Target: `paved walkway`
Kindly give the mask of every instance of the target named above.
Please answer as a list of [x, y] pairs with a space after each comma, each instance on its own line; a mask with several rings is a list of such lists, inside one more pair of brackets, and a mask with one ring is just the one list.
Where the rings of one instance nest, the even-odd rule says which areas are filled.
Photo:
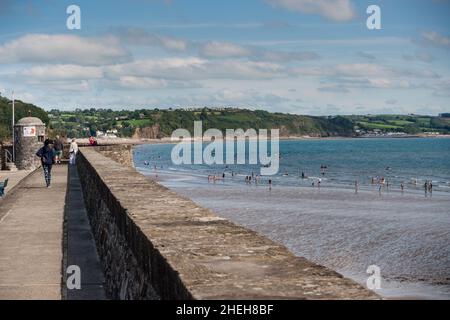
[[9, 179], [7, 188], [5, 189], [6, 193], [10, 192], [19, 182], [29, 175], [32, 171], [33, 170], [21, 170], [19, 171], [14, 172], [8, 171], [0, 171], [0, 182], [2, 182], [6, 179], [8, 178]]
[[53, 172], [53, 181], [51, 190], [46, 188], [42, 171], [37, 171], [25, 179], [18, 187], [14, 193], [4, 199], [0, 205], [0, 299], [61, 299], [61, 275], [63, 223], [67, 181], [67, 166], [55, 166]]
[[[46, 189], [42, 171], [38, 170], [23, 180], [16, 188], [14, 192], [0, 202], [0, 299], [14, 300], [19, 299], [36, 299], [57, 300], [62, 298], [69, 299], [104, 299], [105, 295], [103, 286], [104, 280], [91, 231], [84, 206], [80, 184], [76, 170], [71, 168], [68, 175], [68, 165], [63, 165], [53, 166], [52, 189]], [[69, 265], [78, 265], [81, 269], [81, 290], [61, 290], [65, 287], [62, 271]]]

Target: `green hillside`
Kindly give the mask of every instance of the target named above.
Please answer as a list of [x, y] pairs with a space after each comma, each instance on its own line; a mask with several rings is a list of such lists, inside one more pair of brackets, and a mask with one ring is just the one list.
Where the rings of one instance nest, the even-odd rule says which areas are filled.
[[382, 132], [404, 132], [408, 134], [417, 134], [427, 132], [437, 132], [443, 134], [450, 134], [450, 118], [446, 117], [446, 114], [442, 114], [441, 117], [414, 115], [376, 115], [354, 116], [349, 116], [348, 119], [352, 121], [356, 126], [362, 130], [367, 131], [379, 130]]
[[[0, 140], [5, 139], [9, 139], [12, 134], [11, 130], [12, 114], [12, 102], [8, 99], [0, 96]], [[40, 118], [44, 123], [49, 124], [49, 118], [47, 112], [40, 108], [32, 104], [25, 103], [19, 100], [15, 100], [15, 122], [24, 117], [28, 116], [30, 110], [32, 116]]]
[[[229, 108], [212, 109], [208, 108], [186, 110], [182, 109], [150, 109], [114, 111], [110, 109], [91, 109], [68, 111], [52, 110], [48, 113], [37, 106], [20, 101], [16, 101], [16, 121], [23, 117], [27, 116], [30, 110], [33, 116], [41, 118], [47, 125], [51, 134], [72, 137], [87, 137], [101, 131], [105, 132], [109, 131], [120, 137], [157, 138], [170, 137], [173, 131], [180, 128], [188, 129], [192, 134], [194, 121], [203, 121], [203, 129], [216, 128], [225, 132], [226, 129], [280, 129], [280, 136], [302, 136], [306, 135], [320, 137], [344, 136], [345, 137], [369, 134], [394, 132], [411, 134], [432, 133], [450, 134], [450, 118], [443, 114], [439, 117], [414, 115], [363, 115], [320, 117], [275, 113], [259, 110], [254, 111], [245, 109]], [[8, 139], [11, 135], [11, 101], [0, 96], [0, 139]]]
[[[192, 132], [194, 121], [203, 120], [203, 129], [216, 128], [225, 132], [226, 129], [235, 129], [240, 128], [245, 130], [251, 128], [256, 130], [278, 128], [281, 136], [297, 136], [301, 135], [324, 136], [350, 136], [354, 135], [353, 122], [343, 117], [315, 117], [275, 113], [260, 110], [256, 111], [229, 108], [220, 110], [204, 108], [196, 110], [158, 110], [115, 111], [102, 109], [78, 110], [74, 112], [64, 112], [53, 109], [50, 113], [52, 128], [61, 135], [82, 136], [94, 135], [97, 130], [105, 131], [115, 129], [121, 137], [128, 137], [133, 135], [137, 132], [145, 132], [145, 128], [157, 128], [152, 133], [156, 130], [157, 134], [154, 138], [170, 137], [173, 131], [180, 128], [185, 128]], [[149, 137], [142, 133], [142, 137]]]

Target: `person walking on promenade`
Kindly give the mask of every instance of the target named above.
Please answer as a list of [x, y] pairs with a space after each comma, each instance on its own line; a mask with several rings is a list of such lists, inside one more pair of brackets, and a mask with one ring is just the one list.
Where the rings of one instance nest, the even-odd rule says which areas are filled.
[[58, 134], [54, 142], [55, 158], [55, 163], [60, 165], [63, 152], [63, 144], [59, 136]]
[[78, 152], [78, 146], [75, 139], [72, 139], [72, 142], [71, 142], [69, 151], [70, 157], [69, 161], [70, 165], [75, 165], [76, 160], [76, 156]]
[[51, 175], [52, 165], [54, 164], [55, 158], [55, 152], [53, 148], [52, 142], [48, 139], [46, 139], [44, 143], [44, 146], [38, 150], [36, 154], [41, 160], [42, 165], [44, 173], [45, 180], [47, 188], [50, 188], [51, 184]]

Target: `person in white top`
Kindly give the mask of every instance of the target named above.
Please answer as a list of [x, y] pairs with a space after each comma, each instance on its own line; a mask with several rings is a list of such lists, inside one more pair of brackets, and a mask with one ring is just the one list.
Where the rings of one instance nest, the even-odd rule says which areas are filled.
[[70, 145], [69, 154], [70, 154], [69, 161], [70, 165], [75, 165], [76, 159], [76, 155], [78, 151], [78, 146], [75, 139], [72, 139], [72, 141]]

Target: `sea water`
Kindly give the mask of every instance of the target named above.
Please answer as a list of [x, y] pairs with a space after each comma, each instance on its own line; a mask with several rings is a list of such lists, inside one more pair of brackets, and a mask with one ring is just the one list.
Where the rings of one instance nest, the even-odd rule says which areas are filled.
[[[142, 145], [135, 148], [134, 155], [135, 166], [138, 170], [199, 204], [236, 223], [252, 229], [286, 246], [295, 254], [331, 268], [365, 285], [368, 276], [366, 272], [369, 265], [377, 265], [381, 268], [382, 288], [377, 292], [387, 297], [450, 298], [450, 139], [348, 139], [326, 140], [293, 140], [280, 142], [280, 171], [276, 176], [260, 178], [258, 183], [245, 183], [245, 176], [259, 175], [258, 165], [173, 165], [170, 156], [173, 145]], [[425, 192], [424, 181], [432, 181], [433, 193]], [[221, 178], [225, 172], [225, 180], [208, 181], [209, 174]], [[384, 177], [385, 184], [377, 183]], [[272, 188], [268, 184], [269, 177], [272, 181]]]

